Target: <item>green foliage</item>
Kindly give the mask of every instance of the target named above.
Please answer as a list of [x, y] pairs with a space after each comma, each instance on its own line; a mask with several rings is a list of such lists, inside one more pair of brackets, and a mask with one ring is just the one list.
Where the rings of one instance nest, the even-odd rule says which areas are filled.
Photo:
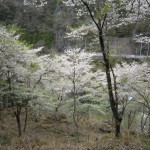
[[7, 135], [4, 134], [0, 135], [0, 145], [3, 145], [1, 146], [6, 145], [10, 145], [11, 143], [11, 138]]
[[142, 142], [145, 144], [150, 146], [150, 139], [146, 139]]
[[121, 77], [120, 82], [123, 84], [127, 83], [128, 79], [129, 78], [125, 75]]
[[108, 29], [107, 35], [112, 36], [124, 37], [128, 37], [132, 36], [133, 30], [135, 28], [135, 24], [129, 24], [127, 25], [123, 25], [119, 27], [115, 27], [110, 29], [109, 31]]
[[110, 62], [112, 67], [115, 67], [116, 64], [121, 64], [121, 60], [122, 62], [121, 58], [109, 55], [111, 56], [109, 56]]
[[[150, 27], [150, 19], [145, 19], [147, 20], [143, 20], [139, 23], [135, 23], [137, 24], [131, 23], [133, 24], [129, 23], [128, 25], [123, 25], [119, 27], [115, 27], [109, 30], [108, 30], [107, 34], [110, 36], [126, 37], [131, 37], [133, 34], [134, 29], [137, 34], [138, 34], [142, 33], [148, 35], [149, 35]], [[121, 11], [120, 9], [121, 16], [119, 17], [124, 17], [126, 14], [125, 10], [123, 9]]]
[[123, 9], [119, 9], [118, 14], [119, 12], [119, 17], [122, 18], [126, 17], [127, 11], [125, 8], [121, 8]]
[[107, 149], [110, 150], [114, 150], [114, 146], [111, 146]]
[[148, 62], [147, 63], [150, 67], [150, 57], [148, 57], [144, 59], [144, 62]]
[[30, 44], [36, 44], [40, 41], [44, 41], [45, 45], [49, 48], [50, 48], [55, 38], [54, 34], [55, 33], [51, 31], [47, 32], [42, 32], [44, 33], [38, 32], [30, 33], [26, 31], [27, 32], [22, 33], [20, 37], [20, 38], [21, 41], [25, 41]]
[[106, 2], [105, 5], [102, 10], [102, 15], [104, 15], [109, 11], [112, 9], [110, 8], [111, 2]]
[[[0, 2], [0, 21], [6, 22], [4, 23], [6, 24], [4, 25], [17, 23], [25, 31], [16, 31], [19, 32], [21, 34], [20, 41], [24, 42], [26, 44], [30, 44], [34, 45], [38, 43], [40, 41], [42, 41], [42, 44], [48, 48], [51, 48], [51, 46], [53, 42], [55, 39], [53, 27], [54, 23], [54, 18], [56, 7], [61, 1], [58, 1], [58, 3], [54, 0], [49, 1], [47, 5], [46, 5], [42, 8], [37, 9], [35, 6], [26, 5], [22, 5], [22, 2], [24, 1], [10, 0], [6, 0], [2, 2]], [[31, 20], [31, 18], [35, 18]], [[15, 14], [19, 13], [18, 14], [18, 15]]]
[[10, 20], [14, 19], [16, 12], [16, 8], [14, 4], [13, 5], [13, 1], [9, 0], [11, 1], [6, 1], [2, 2], [4, 3], [0, 2], [0, 21], [6, 21], [10, 22]]
[[8, 82], [4, 81], [6, 80], [0, 79], [0, 87], [2, 84], [2, 86], [6, 84]]
[[9, 24], [6, 22], [5, 22], [2, 24], [6, 27], [7, 31], [13, 32], [17, 33], [22, 31], [22, 29], [16, 24]]
[[30, 65], [30, 69], [33, 70], [33, 71], [38, 69], [39, 68], [39, 64], [34, 62], [31, 62]]
[[150, 16], [146, 16], [149, 18], [147, 19], [145, 19], [141, 21], [141, 22], [136, 25], [136, 30], [137, 34], [138, 34], [142, 33], [147, 35], [148, 37], [150, 34], [149, 30], [150, 32], [150, 18], [149, 20]]
[[[6, 31], [14, 34], [14, 36], [18, 34], [19, 36], [25, 33], [25, 29], [20, 27], [18, 24], [10, 24], [6, 21], [7, 22], [3, 22], [3, 26], [8, 30]], [[21, 42], [19, 43], [28, 47], [28, 48], [32, 48], [33, 47], [32, 44], [28, 43], [27, 41], [20, 38], [18, 41], [19, 42]]]
[[102, 61], [96, 61], [98, 60], [92, 62], [93, 66], [94, 66], [92, 70], [94, 72], [98, 70], [96, 69], [104, 69], [104, 65], [103, 65]]
[[100, 101], [99, 100], [95, 100], [91, 97], [90, 99], [87, 95], [87, 97], [80, 98], [79, 101], [81, 104], [85, 104], [96, 105], [100, 105]]

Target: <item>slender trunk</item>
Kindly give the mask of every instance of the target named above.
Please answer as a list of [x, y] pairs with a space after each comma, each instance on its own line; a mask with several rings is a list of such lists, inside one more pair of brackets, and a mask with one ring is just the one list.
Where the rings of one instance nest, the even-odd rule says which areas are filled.
[[73, 78], [72, 82], [73, 84], [73, 96], [74, 104], [73, 117], [74, 122], [76, 130], [76, 136], [78, 144], [80, 141], [79, 136], [79, 132], [78, 121], [76, 117], [78, 117], [76, 115], [77, 107], [76, 94], [76, 83], [75, 82], [76, 72], [74, 67]]
[[17, 123], [18, 131], [19, 138], [20, 137], [22, 136], [21, 125], [20, 115], [21, 113], [21, 106], [19, 104], [15, 107], [17, 107], [16, 110], [13, 109], [16, 119]]
[[142, 114], [140, 126], [141, 128], [141, 133], [145, 132], [144, 131], [144, 129], [143, 122], [144, 116]]
[[[143, 133], [145, 128], [146, 122], [147, 124], [148, 114], [146, 118], [144, 118], [145, 112], [144, 105], [143, 108], [141, 120], [141, 132]], [[145, 120], [144, 121], [144, 119], [145, 119]]]
[[27, 124], [28, 114], [28, 110], [27, 105], [25, 109], [25, 114], [24, 127], [23, 131], [24, 131], [25, 133]]
[[18, 116], [16, 116], [17, 121], [18, 131], [19, 136], [20, 138], [22, 134], [21, 130], [21, 126], [20, 115]]
[[150, 46], [148, 41], [148, 45], [147, 56], [149, 56]]
[[120, 133], [121, 121], [123, 120], [119, 119], [121, 120], [115, 120], [115, 137], [120, 137]]
[[[116, 134], [115, 134], [117, 138], [120, 134], [120, 127], [122, 119], [122, 115], [120, 118], [118, 111], [117, 104], [118, 106], [117, 102], [118, 100], [114, 96], [113, 92], [113, 88], [112, 84], [110, 70], [111, 72], [109, 57], [109, 51], [106, 51], [104, 42], [103, 33], [103, 29], [106, 22], [107, 14], [107, 12], [104, 16], [102, 21], [100, 17], [98, 20], [98, 23], [96, 20], [88, 4], [88, 3], [83, 0], [80, 1], [86, 6], [86, 7], [89, 13], [92, 20], [96, 26], [98, 30], [99, 36], [99, 42], [103, 56], [103, 60], [104, 60], [106, 76], [107, 80], [107, 84], [109, 97], [110, 106], [113, 114], [113, 116], [115, 120], [115, 130]], [[97, 1], [97, 4], [100, 4], [99, 3], [99, 1]], [[99, 6], [99, 5], [96, 5], [98, 6]], [[99, 11], [99, 8], [98, 9]]]
[[0, 102], [0, 120], [2, 120], [2, 102]]
[[142, 51], [143, 47], [142, 41], [141, 44], [140, 53], [140, 57], [142, 55]]
[[[129, 130], [133, 122], [135, 117], [136, 111], [132, 112], [131, 110], [130, 113], [128, 115], [128, 130]], [[132, 116], [133, 113], [133, 118]]]
[[74, 107], [73, 118], [76, 130], [76, 136], [78, 144], [80, 141], [79, 136], [79, 132], [78, 123], [76, 117], [76, 108], [75, 104], [76, 106], [75, 102], [76, 103], [74, 99]]
[[104, 63], [105, 65], [105, 70], [106, 68], [105, 72], [106, 72], [107, 83], [109, 98], [110, 105], [113, 115], [113, 116], [115, 120], [115, 136], [118, 137], [120, 136], [120, 129], [122, 118], [119, 117], [118, 109], [117, 104], [118, 106], [117, 101], [116, 99], [116, 102], [114, 96], [113, 92], [113, 88], [111, 78], [111, 73], [110, 75], [111, 68], [109, 58], [109, 54], [110, 53], [106, 52], [104, 42], [102, 31], [103, 30], [99, 31], [99, 41], [101, 49], [103, 56]]
[[128, 120], [127, 125], [128, 123], [127, 127], [128, 131], [130, 127], [131, 115], [131, 110], [130, 113], [128, 115]]

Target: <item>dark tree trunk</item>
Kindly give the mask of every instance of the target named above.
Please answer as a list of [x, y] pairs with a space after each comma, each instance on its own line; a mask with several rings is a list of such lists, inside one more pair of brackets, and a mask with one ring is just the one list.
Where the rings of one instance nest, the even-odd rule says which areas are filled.
[[14, 113], [16, 118], [18, 130], [18, 134], [20, 138], [22, 136], [21, 125], [20, 115], [21, 113], [21, 107], [18, 103], [17, 105], [16, 108], [17, 106], [16, 110], [13, 108]]
[[76, 130], [76, 134], [77, 142], [79, 143], [80, 142], [79, 131], [78, 122], [76, 116], [77, 118], [76, 113], [76, 108], [74, 106], [73, 118]]
[[17, 121], [18, 131], [19, 136], [20, 138], [22, 134], [21, 130], [21, 126], [20, 115], [18, 116], [16, 116]]
[[24, 131], [25, 133], [27, 124], [28, 114], [28, 110], [27, 105], [25, 109], [25, 114], [24, 127], [23, 131]]
[[[105, 45], [103, 32], [104, 26], [106, 22], [107, 15], [107, 11], [105, 14], [103, 18], [98, 18], [98, 23], [95, 18], [95, 17], [92, 12], [90, 8], [90, 7], [86, 1], [82, 0], [81, 0], [82, 2], [86, 7], [88, 11], [93, 22], [96, 25], [99, 37], [99, 42], [103, 57], [105, 69], [106, 76], [107, 80], [107, 84], [109, 99], [110, 106], [112, 111], [115, 122], [115, 136], [118, 137], [120, 136], [120, 128], [123, 114], [122, 116], [119, 115], [118, 108], [118, 101], [117, 90], [116, 78], [113, 71], [113, 67], [112, 69], [111, 66], [109, 58], [109, 50], [110, 49], [106, 50]], [[114, 86], [113, 88], [112, 82], [112, 78], [114, 82]], [[111, 77], [111, 73], [112, 73], [115, 78], [113, 78]], [[97, 6], [99, 6], [99, 1], [97, 1]], [[114, 97], [113, 91], [115, 92], [115, 96]], [[98, 9], [99, 11], [99, 8]]]
[[115, 123], [115, 137], [117, 137], [117, 139], [120, 135], [120, 131], [121, 123], [122, 119], [118, 119], [120, 120], [116, 120]]
[[103, 36], [102, 30], [100, 31], [99, 32], [99, 41], [101, 49], [103, 56], [104, 63], [105, 67], [106, 76], [107, 80], [107, 84], [109, 97], [110, 106], [113, 114], [113, 116], [115, 120], [115, 136], [118, 137], [120, 136], [120, 129], [122, 118], [119, 117], [118, 108], [118, 99], [115, 99], [114, 96], [113, 91], [112, 80], [110, 72], [112, 68], [111, 69], [111, 65], [109, 59], [109, 52], [106, 51], [105, 48]]
[[2, 120], [2, 102], [0, 102], [0, 120]]

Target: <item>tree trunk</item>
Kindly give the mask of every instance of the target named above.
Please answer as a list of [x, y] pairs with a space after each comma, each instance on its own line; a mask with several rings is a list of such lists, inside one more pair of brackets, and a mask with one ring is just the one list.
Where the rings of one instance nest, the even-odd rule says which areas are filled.
[[[128, 115], [128, 124], [127, 129], [129, 130], [133, 122], [135, 117], [136, 111], [132, 112], [131, 110]], [[133, 117], [132, 115], [133, 113]]]
[[141, 42], [140, 54], [140, 57], [142, 55], [143, 43]]
[[[104, 24], [106, 20], [107, 16], [107, 12], [104, 16], [102, 20], [100, 19], [102, 18], [98, 18], [98, 23], [96, 20], [88, 4], [88, 3], [83, 0], [80, 1], [86, 6], [86, 7], [90, 15], [93, 22], [96, 26], [98, 31], [99, 37], [99, 42], [101, 49], [103, 57], [105, 67], [105, 71], [107, 80], [107, 84], [109, 99], [110, 106], [113, 114], [113, 116], [115, 120], [115, 133], [116, 137], [119, 137], [120, 133], [120, 127], [122, 119], [123, 114], [122, 116], [119, 116], [118, 107], [118, 100], [116, 95], [114, 98], [113, 90], [111, 74], [110, 71], [111, 73], [111, 66], [109, 58], [109, 48], [108, 51], [106, 51], [105, 46], [104, 38], [103, 34], [103, 30]], [[99, 6], [99, 1], [97, 1], [97, 6]], [[115, 82], [113, 83], [117, 86]], [[98, 9], [99, 11], [99, 8]], [[115, 91], [115, 88], [114, 89]], [[117, 91], [117, 88], [116, 89]]]
[[21, 128], [20, 115], [18, 116], [16, 116], [17, 121], [18, 131], [19, 136], [20, 138], [22, 134], [21, 129]]
[[110, 106], [113, 114], [113, 116], [115, 120], [115, 136], [118, 137], [120, 136], [120, 129], [122, 118], [119, 117], [118, 108], [118, 103], [115, 103], [119, 101], [117, 100], [115, 100], [113, 92], [113, 88], [111, 78], [111, 73], [110, 75], [111, 68], [109, 58], [109, 52], [106, 52], [104, 42], [102, 30], [100, 31], [99, 32], [99, 41], [101, 49], [103, 56], [104, 63], [105, 67], [106, 76], [107, 80], [107, 84], [109, 97]]
[[73, 96], [74, 104], [73, 108], [74, 106], [73, 114], [73, 118], [76, 130], [76, 136], [78, 144], [80, 141], [79, 136], [79, 132], [78, 121], [76, 117], [78, 116], [76, 114], [77, 110], [77, 105], [76, 92], [76, 82], [75, 84], [76, 71], [74, 67], [73, 78], [72, 82], [73, 84]]
[[0, 102], [0, 120], [2, 120], [2, 102]]
[[115, 120], [115, 137], [117, 137], [117, 139], [120, 135], [120, 131], [121, 123], [122, 119], [119, 119], [119, 121], [117, 120]]
[[26, 130], [27, 123], [28, 115], [28, 109], [26, 105], [25, 112], [25, 116], [24, 127], [23, 132], [27, 131]]
[[74, 106], [73, 118], [76, 130], [76, 134], [77, 142], [79, 143], [80, 142], [79, 133], [78, 122], [76, 118], [76, 111]]
[[21, 113], [21, 106], [19, 104], [15, 107], [17, 107], [15, 111], [13, 107], [13, 109], [16, 119], [17, 123], [18, 131], [19, 138], [20, 137], [22, 136], [21, 125], [20, 115]]
[[147, 56], [149, 56], [150, 46], [149, 41], [148, 44]]

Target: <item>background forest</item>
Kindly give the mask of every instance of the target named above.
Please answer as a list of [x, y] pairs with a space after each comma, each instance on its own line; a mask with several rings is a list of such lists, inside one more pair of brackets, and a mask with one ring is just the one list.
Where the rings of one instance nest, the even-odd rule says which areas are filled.
[[77, 150], [149, 150], [150, 144], [150, 44], [150, 0], [144, 0], [80, 0], [1, 0], [0, 3], [0, 149], [23, 150]]

